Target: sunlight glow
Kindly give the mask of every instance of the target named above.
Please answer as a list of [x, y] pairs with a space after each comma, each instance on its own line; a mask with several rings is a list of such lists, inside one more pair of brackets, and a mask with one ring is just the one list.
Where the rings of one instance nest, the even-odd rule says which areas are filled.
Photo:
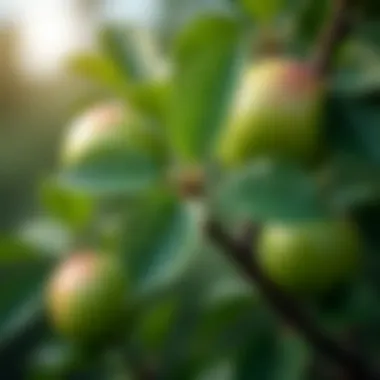
[[59, 70], [63, 59], [70, 53], [84, 49], [90, 49], [93, 43], [95, 23], [91, 15], [83, 14], [78, 6], [80, 2], [73, 0], [39, 0], [31, 3], [27, 6], [20, 7], [17, 13], [17, 21], [19, 24], [20, 35], [21, 41], [20, 52], [22, 64], [29, 73], [38, 75], [54, 73]]

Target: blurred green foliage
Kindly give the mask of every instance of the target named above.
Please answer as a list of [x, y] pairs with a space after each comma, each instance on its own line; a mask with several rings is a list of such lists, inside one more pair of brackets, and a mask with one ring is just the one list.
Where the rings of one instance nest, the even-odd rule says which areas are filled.
[[[68, 175], [58, 163], [54, 174], [40, 176], [37, 206], [12, 230], [0, 236], [0, 281], [3, 289], [0, 299], [0, 371], [8, 379], [176, 379], [243, 380], [247, 379], [312, 380], [312, 368], [322, 368], [327, 375], [318, 379], [330, 378], [335, 368], [316, 355], [314, 349], [270, 311], [261, 295], [207, 239], [202, 228], [209, 213], [216, 215], [231, 232], [248, 220], [261, 223], [321, 218], [335, 214], [351, 217], [359, 226], [363, 240], [364, 269], [349, 287], [332, 291], [306, 304], [326, 330], [346, 336], [353, 331], [368, 359], [376, 364], [380, 356], [379, 302], [380, 150], [379, 71], [374, 69], [380, 57], [378, 49], [372, 48], [369, 60], [364, 46], [378, 46], [380, 39], [365, 27], [379, 23], [372, 10], [376, 1], [364, 2], [363, 17], [358, 28], [338, 55], [328, 86], [328, 98], [323, 125], [326, 154], [315, 167], [307, 169], [266, 157], [254, 160], [231, 172], [219, 172], [211, 153], [217, 137], [224, 124], [242, 71], [260, 55], [253, 43], [262, 29], [287, 30], [279, 41], [287, 55], [304, 56], [311, 53], [330, 10], [326, 1], [245, 1], [227, 2], [216, 12], [203, 12], [200, 5], [196, 17], [180, 29], [169, 43], [170, 51], [164, 58], [168, 73], [162, 76], [142, 56], [128, 30], [110, 25], [99, 36], [102, 51], [97, 55], [80, 54], [69, 61], [67, 68], [77, 76], [95, 82], [103, 101], [117, 98], [140, 112], [152, 128], [166, 141], [169, 160], [151, 165], [144, 152], [122, 156], [113, 154], [118, 135], [103, 153], [105, 161], [90, 159], [90, 167], [75, 171], [74, 180], [61, 182], [62, 174]], [[111, 251], [121, 256], [132, 285], [128, 293], [128, 317], [115, 340], [106, 341], [98, 347], [77, 347], [59, 337], [45, 317], [43, 289], [51, 270], [73, 250], [94, 247]], [[173, 183], [171, 170], [185, 172], [194, 165], [201, 165], [208, 179], [205, 198], [186, 198]], [[57, 160], [60, 141], [57, 136], [53, 154]], [[361, 60], [352, 51], [363, 51]], [[369, 71], [371, 80], [363, 80]], [[169, 42], [162, 37], [162, 47]]]

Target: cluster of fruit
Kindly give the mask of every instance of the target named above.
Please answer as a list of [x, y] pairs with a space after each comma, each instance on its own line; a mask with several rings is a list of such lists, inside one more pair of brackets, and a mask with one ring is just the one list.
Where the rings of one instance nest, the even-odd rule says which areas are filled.
[[[294, 160], [306, 166], [313, 162], [320, 153], [323, 139], [321, 128], [325, 87], [308, 64], [285, 59], [275, 59], [258, 64], [247, 72], [239, 89], [217, 147], [217, 154], [223, 166], [230, 168], [245, 164], [256, 157], [267, 155], [286, 160]], [[351, 277], [359, 263], [360, 238], [354, 225], [338, 217], [330, 220], [313, 220], [294, 223], [272, 223], [263, 226], [257, 249], [259, 263], [266, 275], [284, 289], [309, 294], [327, 290]], [[47, 287], [48, 310], [57, 329], [68, 336], [88, 338], [104, 334], [116, 321], [123, 309], [125, 301], [124, 296], [127, 282], [121, 266], [113, 256], [91, 252], [81, 252], [72, 256], [57, 269]], [[70, 131], [64, 147], [64, 164], [70, 166], [95, 161], [103, 155], [123, 156], [126, 147], [144, 151], [153, 160], [165, 159], [165, 149], [153, 131], [146, 127], [143, 120], [123, 104], [113, 103], [96, 107], [79, 119]]]
[[[236, 97], [236, 102], [218, 147], [219, 155], [226, 166], [235, 167], [262, 155], [293, 161], [307, 168], [316, 162], [323, 148], [323, 134], [322, 129], [325, 93], [325, 85], [308, 63], [284, 59], [273, 59], [262, 62], [248, 71]], [[264, 226], [258, 245], [258, 259], [266, 275], [283, 288], [292, 292], [308, 294], [325, 291], [350, 278], [357, 269], [359, 262], [360, 239], [356, 227], [348, 221], [339, 217], [328, 220], [314, 220], [289, 223], [271, 223]]]

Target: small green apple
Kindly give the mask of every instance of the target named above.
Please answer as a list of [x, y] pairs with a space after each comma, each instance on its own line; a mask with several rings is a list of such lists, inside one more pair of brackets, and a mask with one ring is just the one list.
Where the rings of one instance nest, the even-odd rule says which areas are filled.
[[46, 307], [53, 327], [61, 334], [70, 339], [87, 342], [101, 338], [111, 331], [119, 320], [124, 310], [127, 281], [122, 266], [114, 256], [88, 251], [81, 251], [73, 254], [60, 265], [52, 275], [46, 286]]
[[147, 159], [157, 163], [164, 162], [167, 158], [167, 151], [161, 135], [145, 118], [125, 103], [114, 101], [96, 104], [74, 119], [70, 125], [62, 146], [62, 162], [65, 168], [90, 168], [94, 166], [100, 166], [105, 169], [109, 168], [111, 170], [118, 166], [122, 165], [123, 159], [133, 154], [137, 156], [143, 156]]
[[237, 166], [257, 156], [266, 156], [283, 158], [303, 163], [312, 159], [318, 154], [320, 143], [320, 125], [323, 101], [324, 87], [311, 68], [306, 63], [290, 60], [270, 58], [265, 60], [249, 69], [243, 77], [242, 83], [238, 90], [224, 130], [217, 148], [219, 157], [225, 166]]
[[354, 226], [346, 221], [338, 220], [318, 220], [284, 224], [278, 223], [270, 224], [264, 227], [258, 243], [258, 261], [264, 273], [273, 281], [288, 291], [303, 294], [321, 293], [330, 289], [334, 286], [344, 282], [351, 278], [359, 270], [360, 257], [359, 253], [360, 247], [360, 240], [358, 231]]

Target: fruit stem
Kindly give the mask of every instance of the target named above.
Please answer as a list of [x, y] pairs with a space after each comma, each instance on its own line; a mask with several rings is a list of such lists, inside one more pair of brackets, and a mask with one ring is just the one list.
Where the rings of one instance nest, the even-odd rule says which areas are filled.
[[263, 274], [254, 258], [254, 254], [251, 242], [253, 242], [259, 233], [259, 229], [251, 229], [251, 233], [249, 239], [247, 232], [244, 233], [246, 240], [242, 241], [237, 241], [226, 233], [218, 222], [211, 220], [206, 224], [206, 231], [207, 235], [215, 244], [219, 246], [227, 257], [238, 266], [248, 279], [252, 283], [259, 288], [269, 304], [276, 312], [310, 344], [319, 352], [324, 356], [339, 365], [343, 370], [347, 372], [352, 380], [380, 380], [380, 374], [376, 373], [358, 356], [327, 335], [324, 331], [320, 329], [310, 317], [291, 296], [281, 290], [269, 279]]
[[323, 28], [321, 39], [314, 60], [314, 67], [317, 74], [323, 78], [329, 73], [336, 50], [339, 48], [349, 34], [352, 28], [352, 16], [351, 11], [353, 0], [334, 0], [332, 16], [328, 21], [325, 28]]

